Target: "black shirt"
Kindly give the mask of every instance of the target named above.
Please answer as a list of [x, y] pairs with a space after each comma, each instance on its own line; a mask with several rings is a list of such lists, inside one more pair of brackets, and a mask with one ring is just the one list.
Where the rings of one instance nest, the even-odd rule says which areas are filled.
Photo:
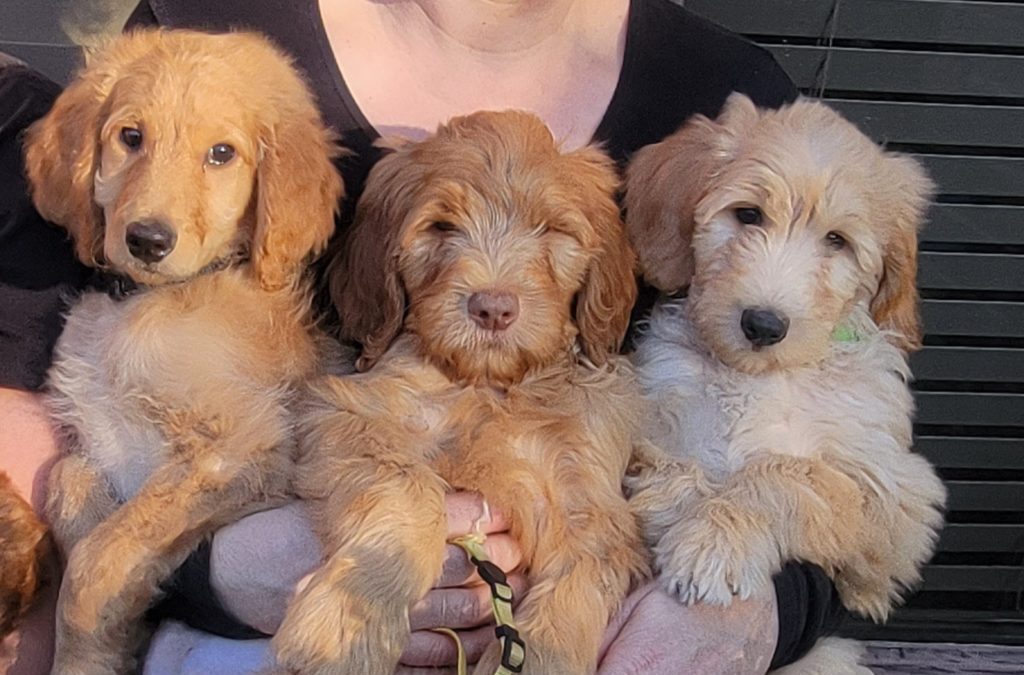
[[[668, 0], [633, 0], [630, 5], [623, 66], [614, 93], [594, 136], [621, 166], [641, 147], [661, 140], [694, 114], [716, 115], [730, 92], [742, 91], [763, 107], [776, 107], [796, 97], [795, 87], [769, 53], [692, 14]], [[25, 195], [17, 144], [8, 139], [0, 153], [0, 177], [17, 176], [21, 182], [0, 195], [0, 347], [0, 386], [32, 388], [40, 386], [60, 324], [61, 294], [83, 285], [86, 275], [70, 254], [71, 248], [60, 232], [36, 216]], [[352, 154], [338, 161], [348, 193], [330, 252], [345, 231], [367, 175], [380, 153], [372, 146], [378, 135], [356, 104], [337, 65], [320, 17], [318, 0], [217, 0], [143, 0], [128, 22], [129, 27], [151, 25], [198, 28], [220, 31], [242, 28], [261, 31], [291, 53], [316, 94], [324, 119], [337, 131]], [[773, 665], [782, 665], [798, 659], [841, 611], [830, 581], [818, 567], [792, 564], [776, 577], [780, 634]], [[44, 97], [36, 96], [34, 78], [18, 78], [0, 101], [0, 141], [45, 112], [55, 91], [51, 88]], [[179, 596], [175, 611], [200, 627], [232, 635], [242, 635], [215, 607], [184, 604]], [[179, 575], [181, 584], [202, 590], [179, 595], [206, 598], [211, 596], [200, 564], [187, 567], [200, 573]], [[35, 104], [29, 111], [19, 110], [24, 97]], [[324, 292], [319, 305], [330, 315]], [[19, 242], [17, 247], [3, 245], [5, 240]], [[208, 547], [199, 552], [208, 557]]]

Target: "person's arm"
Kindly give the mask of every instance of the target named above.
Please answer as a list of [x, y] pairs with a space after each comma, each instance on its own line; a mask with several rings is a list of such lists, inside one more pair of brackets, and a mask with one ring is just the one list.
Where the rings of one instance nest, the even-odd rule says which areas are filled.
[[[8, 473], [17, 492], [40, 513], [45, 501], [45, 487], [49, 469], [57, 453], [57, 445], [38, 394], [0, 386], [0, 442], [0, 467]], [[50, 672], [54, 635], [54, 614], [59, 576], [59, 569], [56, 558], [47, 561], [48, 573], [34, 606], [22, 620], [16, 632], [0, 650], [0, 670], [10, 675], [42, 675]]]

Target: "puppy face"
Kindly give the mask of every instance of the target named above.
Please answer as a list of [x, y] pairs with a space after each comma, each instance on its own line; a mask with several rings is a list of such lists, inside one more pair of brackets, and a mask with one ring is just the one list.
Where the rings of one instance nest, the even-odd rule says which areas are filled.
[[507, 383], [519, 380], [528, 369], [545, 365], [566, 353], [578, 335], [589, 356], [602, 362], [621, 340], [635, 294], [630, 253], [614, 201], [616, 178], [610, 160], [594, 149], [560, 154], [547, 128], [531, 114], [507, 112], [477, 114], [453, 120], [428, 141], [398, 148], [374, 169], [361, 202], [344, 266], [335, 270], [334, 296], [350, 336], [364, 343], [362, 366], [367, 368], [394, 337], [405, 315], [405, 328], [419, 335], [428, 357], [460, 381]]
[[[665, 291], [689, 283], [694, 320], [701, 339], [728, 365], [751, 373], [815, 363], [825, 357], [834, 332], [858, 303], [873, 312], [876, 320], [908, 348], [919, 340], [914, 281], [916, 233], [931, 185], [917, 166], [904, 158], [886, 155], [852, 125], [823, 105], [804, 100], [779, 111], [757, 111], [746, 98], [733, 97], [717, 122], [698, 118], [663, 144], [642, 151], [629, 176], [631, 234], [639, 243], [643, 271]], [[661, 190], [676, 190], [670, 197], [655, 196]]]
[[[245, 101], [238, 100], [236, 92], [219, 90], [217, 78], [202, 77], [190, 82], [173, 70], [157, 69], [141, 62], [128, 69], [106, 100], [110, 110], [97, 136], [100, 157], [94, 179], [95, 199], [104, 216], [103, 257], [109, 266], [141, 282], [154, 284], [187, 278], [248, 244], [254, 230], [254, 212], [246, 213], [252, 196], [261, 150], [245, 112]], [[182, 99], [175, 105], [166, 105], [175, 93]]]
[[333, 218], [342, 185], [330, 161], [336, 151], [308, 90], [285, 56], [261, 37], [251, 34], [209, 35], [188, 31], [144, 31], [117, 38], [92, 56], [86, 69], [59, 98], [50, 114], [31, 129], [26, 146], [26, 161], [36, 206], [45, 217], [66, 227], [75, 238], [78, 255], [87, 264], [112, 268], [143, 283], [156, 285], [189, 278], [214, 263], [251, 250], [254, 269], [265, 287], [278, 288], [291, 279], [305, 256], [321, 247], [333, 229]]

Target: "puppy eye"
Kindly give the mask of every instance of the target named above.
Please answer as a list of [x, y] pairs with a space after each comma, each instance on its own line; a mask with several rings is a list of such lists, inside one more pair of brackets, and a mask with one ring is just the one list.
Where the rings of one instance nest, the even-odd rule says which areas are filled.
[[450, 222], [446, 221], [435, 221], [431, 223], [430, 228], [431, 229], [437, 232], [444, 233], [448, 233], [453, 232], [457, 230], [456, 226]]
[[235, 155], [235, 149], [230, 145], [221, 143], [213, 146], [209, 149], [207, 157], [207, 162], [212, 165], [224, 165], [231, 161]]
[[841, 234], [835, 231], [831, 231], [826, 234], [825, 240], [828, 247], [834, 250], [841, 250], [847, 246], [848, 242]]
[[144, 138], [140, 129], [131, 127], [122, 127], [119, 135], [121, 141], [128, 150], [133, 151], [137, 150], [142, 144]]
[[739, 222], [745, 225], [761, 226], [763, 218], [761, 210], [755, 207], [743, 207], [735, 209], [734, 213]]

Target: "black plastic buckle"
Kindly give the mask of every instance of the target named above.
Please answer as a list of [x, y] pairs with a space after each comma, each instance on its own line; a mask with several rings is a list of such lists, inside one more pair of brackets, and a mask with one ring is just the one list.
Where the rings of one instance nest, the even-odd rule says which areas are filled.
[[[503, 639], [502, 648], [501, 665], [508, 670], [514, 673], [521, 673], [525, 662], [526, 650], [525, 642], [521, 639], [517, 630], [511, 626], [505, 625], [500, 625], [495, 628], [495, 633], [499, 640]], [[513, 646], [519, 646], [523, 656], [523, 661], [517, 664], [511, 663]]]
[[[492, 594], [499, 599], [508, 602], [512, 602], [511, 588], [507, 582], [507, 578], [504, 572], [496, 565], [492, 562], [486, 560], [482, 561], [472, 557], [472, 561], [476, 566], [480, 577], [490, 586]], [[503, 588], [506, 592], [501, 592]]]

